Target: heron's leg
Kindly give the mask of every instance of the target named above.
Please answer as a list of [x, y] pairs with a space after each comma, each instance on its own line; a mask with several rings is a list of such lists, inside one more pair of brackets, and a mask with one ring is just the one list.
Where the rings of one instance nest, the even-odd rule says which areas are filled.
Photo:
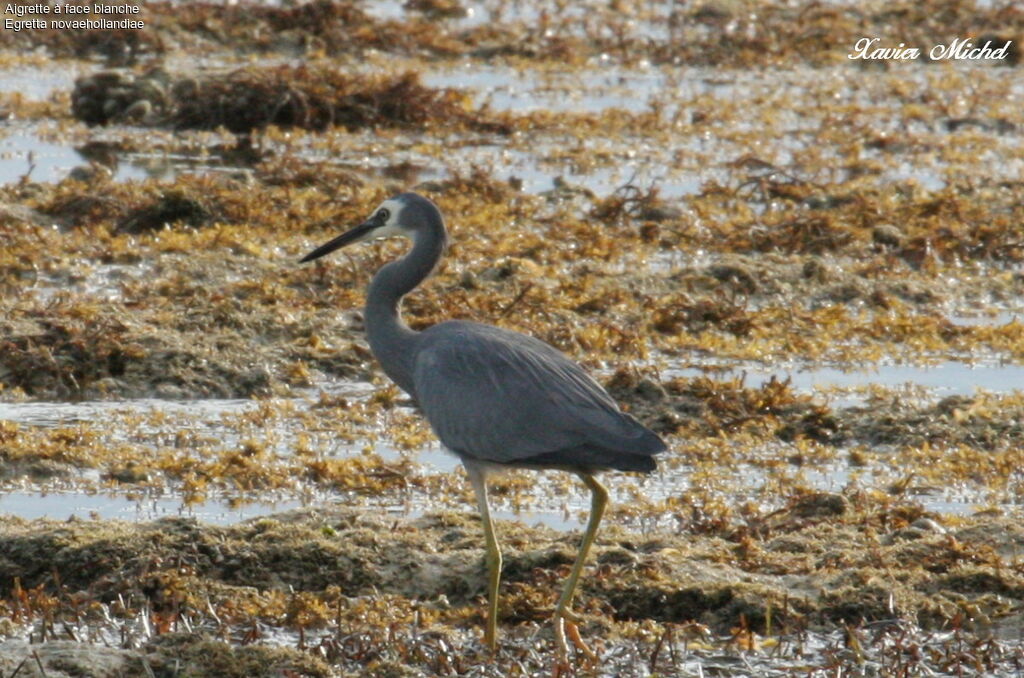
[[486, 553], [486, 560], [488, 567], [488, 613], [484, 636], [484, 641], [490, 650], [495, 650], [497, 645], [497, 628], [498, 594], [502, 564], [502, 558], [495, 534], [490, 514], [485, 476], [484, 472], [479, 467], [466, 465], [466, 470], [474, 490], [478, 505], [484, 530]]
[[564, 664], [567, 657], [567, 650], [565, 638], [565, 630], [568, 625], [570, 637], [574, 644], [591, 659], [597, 658], [581, 639], [575, 625], [576, 617], [570, 609], [577, 584], [608, 501], [608, 490], [592, 475], [580, 472], [579, 476], [591, 491], [592, 501], [589, 519], [579, 550], [578, 555], [556, 607], [554, 622], [554, 627], [558, 660]]

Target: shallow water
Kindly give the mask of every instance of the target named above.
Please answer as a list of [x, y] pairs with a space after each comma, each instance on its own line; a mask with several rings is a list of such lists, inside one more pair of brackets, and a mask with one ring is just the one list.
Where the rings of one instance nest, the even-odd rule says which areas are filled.
[[10, 403], [0, 402], [0, 419], [30, 426], [47, 427], [67, 426], [83, 422], [96, 422], [113, 415], [124, 415], [130, 413], [145, 415], [158, 412], [174, 415], [181, 415], [199, 421], [223, 414], [242, 412], [256, 407], [256, 401], [238, 399], [177, 401], [150, 399], [125, 401], [47, 402], [34, 401]]
[[52, 61], [45, 65], [23, 65], [16, 68], [0, 70], [0, 81], [6, 91], [20, 93], [25, 99], [40, 101], [46, 100], [56, 92], [72, 89], [75, 79], [92, 68], [65, 59], [57, 67]]
[[[637, 113], [649, 110], [652, 101], [666, 86], [665, 74], [655, 69], [633, 70], [612, 67], [581, 73], [567, 71], [541, 74], [519, 71], [506, 67], [492, 66], [482, 67], [478, 64], [468, 62], [445, 69], [429, 72], [424, 77], [424, 84], [432, 87], [464, 89], [472, 92], [475, 106], [485, 105], [493, 110], [522, 112], [541, 111], [569, 112], [586, 111], [594, 112], [615, 108]], [[705, 82], [701, 77], [696, 82]]]
[[[759, 159], [782, 167], [807, 149], [808, 139], [822, 121], [778, 112], [777, 128], [786, 131], [768, 148], [750, 149], [747, 137], [765, 125], [755, 111], [738, 110], [726, 133], [712, 120], [702, 132], [675, 136], [670, 143], [651, 143], [642, 136], [593, 140], [591, 153], [602, 161], [581, 171], [563, 152], [577, 140], [538, 139], [525, 148], [513, 141], [461, 143], [445, 147], [445, 162], [440, 167], [434, 154], [398, 149], [382, 158], [356, 157], [304, 148], [302, 141], [287, 150], [311, 161], [334, 161], [370, 174], [380, 169], [376, 166], [407, 162], [425, 168], [418, 180], [448, 178], [454, 171], [479, 166], [490, 167], [497, 177], [522, 179], [523, 191], [536, 194], [551, 190], [555, 177], [603, 196], [628, 183], [642, 187], [657, 186], [663, 199], [696, 194], [707, 181], [725, 182], [730, 174], [726, 165], [754, 151]], [[720, 71], [696, 67], [659, 66], [626, 68], [597, 62], [591, 68], [536, 72], [466, 62], [432, 67], [423, 74], [424, 84], [433, 87], [453, 87], [469, 92], [475, 105], [521, 114], [537, 111], [596, 113], [617, 109], [635, 115], [656, 111], [666, 126], [689, 125], [689, 118], [705, 98], [729, 101], [741, 90], [747, 98], [760, 91], [767, 99], [805, 95], [807, 77], [822, 78], [821, 71], [797, 67], [773, 74], [734, 72], [724, 79]], [[28, 151], [34, 151], [33, 180], [58, 181], [86, 160], [70, 146], [39, 138], [31, 125], [19, 124], [0, 139], [0, 182], [15, 181], [29, 170]], [[182, 173], [239, 172], [244, 168], [226, 167], [203, 154], [192, 155], [138, 152], [122, 154], [113, 176], [115, 181], [134, 181], [149, 177], [169, 180]], [[945, 167], [936, 161], [926, 164], [915, 160], [884, 169], [880, 180], [890, 182], [911, 179], [933, 191], [946, 185]], [[824, 79], [837, 98], [887, 105], [883, 96], [868, 84], [853, 90], [840, 82], [838, 73], [829, 72]], [[28, 90], [33, 98], [44, 98], [56, 89], [71, 89], [75, 74], [51, 74], [48, 69], [29, 69], [46, 83]], [[114, 127], [92, 130], [92, 139], [147, 136], [146, 128]], [[1016, 177], [1022, 165], [999, 163], [999, 174], [1009, 179]], [[898, 77], [921, 85], [929, 74], [912, 69]], [[198, 62], [191, 69], [220, 70], [225, 64]], [[1015, 141], [1005, 134], [994, 142], [1016, 151]], [[9, 72], [0, 74], [0, 82], [17, 84], [19, 79]], [[206, 144], [230, 142], [210, 134]], [[351, 135], [350, 130], [325, 134]], [[771, 172], [767, 164], [760, 172]]]
[[[925, 393], [936, 399], [952, 395], [971, 395], [981, 391], [1007, 394], [1024, 389], [1024, 366], [994, 362], [981, 362], [974, 364], [952, 361], [945, 361], [935, 365], [873, 365], [855, 368], [808, 366], [772, 366], [754, 363], [726, 364], [722, 369], [714, 368], [714, 378], [729, 378], [745, 376], [747, 384], [756, 385], [775, 377], [778, 381], [788, 380], [794, 389], [802, 393], [820, 393], [834, 407], [844, 407], [862, 404], [862, 399], [856, 395], [855, 390], [874, 385], [889, 388], [903, 388], [908, 392]], [[671, 368], [661, 372], [664, 378], [684, 377], [690, 378], [707, 374], [707, 370], [699, 368]]]
[[18, 129], [9, 129], [0, 139], [0, 180], [4, 183], [12, 183], [24, 177], [37, 181], [57, 182], [65, 178], [73, 168], [86, 162], [79, 153], [67, 145], [44, 141], [26, 125]]
[[[15, 182], [27, 175], [30, 180], [43, 182], [60, 182], [67, 178], [73, 169], [88, 164], [88, 159], [70, 145], [47, 140], [31, 124], [21, 124], [6, 130], [6, 134], [0, 137], [0, 182], [5, 183]], [[134, 153], [121, 155], [111, 177], [115, 181], [137, 181], [149, 178], [173, 179], [176, 175], [196, 166], [194, 158], [180, 157], [176, 161], [167, 155], [150, 155]]]
[[240, 504], [228, 501], [209, 501], [197, 504], [187, 504], [177, 495], [137, 498], [116, 494], [69, 491], [49, 492], [44, 494], [28, 491], [0, 491], [0, 514], [9, 514], [28, 520], [43, 518], [58, 520], [121, 520], [133, 522], [147, 522], [166, 517], [187, 517], [214, 524], [229, 524], [258, 516], [267, 515], [305, 506], [301, 500], [283, 499], [279, 501], [253, 501]]
[[[101, 486], [95, 471], [83, 475], [84, 485], [37, 486], [25, 479], [9, 482], [0, 495], [0, 512], [26, 517], [81, 518], [99, 517], [143, 521], [166, 515], [184, 515], [219, 523], [233, 522], [319, 501], [357, 501], [371, 509], [416, 516], [444, 505], [472, 511], [473, 507], [447, 498], [440, 504], [422, 492], [371, 499], [332, 494], [316, 497], [285, 492], [270, 501], [265, 493], [189, 503], [172, 487], [130, 493]], [[33, 402], [0, 403], [0, 418], [27, 427], [54, 428], [111, 421], [108, 441], [151, 440], [161, 446], [181, 431], [201, 434], [205, 440], [217, 441], [209, 453], [236, 448], [243, 440], [264, 438], [278, 456], [292, 454], [297, 436], [307, 433], [286, 415], [265, 425], [240, 423], [267, 402], [254, 400], [165, 401], [151, 399], [131, 401], [64, 403]], [[791, 366], [787, 369], [750, 364], [732, 365], [726, 373], [716, 370], [711, 378], [727, 379], [742, 374], [751, 387], [771, 378], [790, 379], [795, 390], [829, 401], [834, 407], [863, 405], [865, 395], [857, 390], [873, 384], [906, 390], [908, 397], [933, 399], [953, 395], [969, 395], [977, 390], [1009, 394], [1024, 384], [1024, 366], [946, 363], [933, 367], [895, 365], [859, 370]], [[498, 502], [495, 516], [560, 529], [579, 529], [585, 522], [589, 499], [575, 481], [567, 494], [564, 474], [554, 471], [531, 475], [531, 488], [522, 511]], [[692, 490], [695, 482], [687, 466], [674, 465], [642, 478], [608, 478], [614, 504], [629, 506], [635, 491], [654, 503]], [[397, 449], [383, 439], [369, 447], [386, 462], [413, 460], [422, 475], [461, 473], [459, 460], [435, 442], [412, 452]], [[983, 489], [963, 487], [908, 491], [907, 496], [920, 502], [930, 511], [968, 515], [979, 505], [992, 503]], [[761, 492], [771, 483], [773, 463], [757, 463], [723, 471], [722, 482], [730, 486], [729, 501], [765, 502]], [[783, 465], [783, 474], [799, 474], [808, 488], [839, 493], [853, 481], [846, 454], [839, 452], [833, 461], [806, 470]], [[355, 400], [369, 397], [376, 389], [367, 383], [331, 381], [316, 391]], [[861, 487], [884, 486], [895, 480], [892, 463], [873, 469], [856, 469], [856, 484]], [[368, 450], [365, 444], [326, 440], [331, 457], [358, 456]], [[306, 397], [268, 402], [274, 406], [286, 404], [298, 415], [317, 401], [313, 390]], [[780, 442], [753, 455], [768, 461], [786, 458], [793, 450]], [[662, 378], [698, 376], [705, 372], [691, 367], [663, 370]], [[116, 422], [129, 420], [135, 422], [121, 431]], [[399, 410], [412, 415], [407, 406]]]

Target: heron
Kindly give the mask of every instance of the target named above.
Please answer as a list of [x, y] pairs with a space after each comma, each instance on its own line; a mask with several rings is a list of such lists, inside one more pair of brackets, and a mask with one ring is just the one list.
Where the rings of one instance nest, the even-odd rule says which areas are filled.
[[383, 266], [372, 278], [365, 303], [364, 324], [370, 348], [386, 375], [412, 398], [445, 448], [460, 458], [475, 493], [484, 533], [488, 574], [488, 609], [483, 641], [492, 653], [497, 649], [498, 598], [502, 561], [488, 502], [487, 474], [511, 468], [566, 471], [578, 475], [591, 494], [591, 508], [577, 556], [555, 607], [553, 625], [558, 663], [567, 663], [566, 629], [575, 647], [590, 659], [597, 658], [580, 636], [577, 625], [581, 619], [571, 610], [575, 590], [608, 501], [608, 491], [596, 476], [605, 471], [652, 472], [656, 467], [654, 456], [667, 449], [661, 438], [628, 414], [581, 367], [547, 343], [524, 334], [481, 323], [450, 319], [417, 332], [402, 321], [401, 299], [431, 275], [445, 252], [448, 236], [442, 212], [430, 199], [409, 191], [383, 201], [365, 221], [311, 251], [300, 262], [310, 262], [353, 243], [398, 236], [412, 239], [412, 247], [404, 256]]

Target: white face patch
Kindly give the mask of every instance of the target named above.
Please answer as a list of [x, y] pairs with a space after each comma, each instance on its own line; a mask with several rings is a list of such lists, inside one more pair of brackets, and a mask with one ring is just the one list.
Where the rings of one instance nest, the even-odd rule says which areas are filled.
[[374, 217], [382, 210], [387, 210], [389, 213], [389, 217], [383, 226], [376, 229], [372, 232], [372, 238], [384, 238], [398, 236], [408, 236], [409, 234], [399, 226], [401, 213], [404, 208], [403, 204], [393, 199], [389, 199], [384, 201], [374, 212]]

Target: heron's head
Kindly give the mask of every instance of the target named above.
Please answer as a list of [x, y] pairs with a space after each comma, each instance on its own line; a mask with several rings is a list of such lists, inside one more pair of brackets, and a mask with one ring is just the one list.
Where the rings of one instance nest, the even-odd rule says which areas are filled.
[[348, 245], [368, 240], [398, 236], [413, 238], [423, 229], [434, 227], [439, 224], [443, 231], [443, 221], [440, 211], [432, 201], [415, 193], [404, 193], [384, 201], [376, 208], [367, 220], [315, 249], [300, 260], [303, 263], [319, 258]]

